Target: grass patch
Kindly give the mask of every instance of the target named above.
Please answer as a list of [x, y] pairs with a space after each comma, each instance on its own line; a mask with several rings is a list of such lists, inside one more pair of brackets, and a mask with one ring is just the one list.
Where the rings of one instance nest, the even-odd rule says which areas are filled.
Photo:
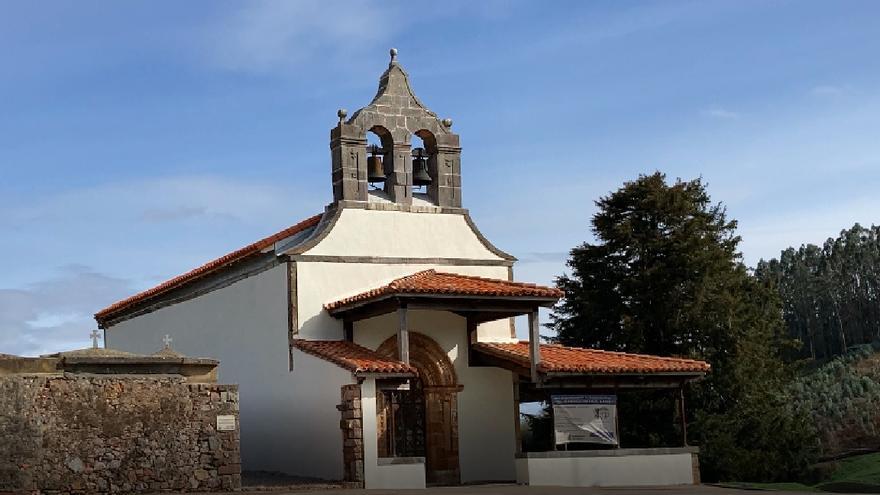
[[776, 483], [724, 483], [719, 486], [743, 489], [777, 491], [816, 492], [821, 491], [839, 493], [880, 493], [880, 453], [873, 453], [846, 458], [835, 462], [837, 466], [827, 481], [812, 486], [794, 482]]
[[867, 484], [880, 485], [880, 453], [872, 453], [863, 455], [855, 456], [837, 461], [838, 467], [831, 475], [829, 482], [855, 482]]

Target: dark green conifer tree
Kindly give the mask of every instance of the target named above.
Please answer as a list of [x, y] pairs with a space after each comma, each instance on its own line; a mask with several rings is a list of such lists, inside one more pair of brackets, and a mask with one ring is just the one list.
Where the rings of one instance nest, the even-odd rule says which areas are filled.
[[[804, 421], [792, 412], [782, 391], [789, 372], [779, 357], [789, 342], [783, 337], [782, 310], [777, 291], [766, 282], [750, 275], [741, 258], [735, 220], [729, 220], [722, 204], [713, 203], [701, 179], [668, 183], [660, 172], [638, 178], [597, 201], [598, 211], [591, 220], [595, 240], [572, 249], [568, 265], [571, 273], [557, 278], [557, 284], [567, 295], [554, 309], [550, 327], [556, 331], [556, 340], [562, 344], [611, 350], [705, 359], [713, 366], [708, 378], [690, 388], [689, 399], [693, 438], [703, 446], [703, 474], [708, 479], [777, 479], [797, 476], [812, 459], [815, 436]], [[625, 446], [674, 444], [678, 435], [671, 395], [652, 392], [621, 396], [621, 437]]]

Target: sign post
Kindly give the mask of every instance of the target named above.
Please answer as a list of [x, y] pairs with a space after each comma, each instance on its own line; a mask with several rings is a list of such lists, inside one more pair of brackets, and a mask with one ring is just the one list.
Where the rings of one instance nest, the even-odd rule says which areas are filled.
[[551, 402], [553, 413], [555, 444], [584, 443], [593, 443], [607, 445], [618, 445], [617, 417], [616, 404], [618, 398], [614, 395], [551, 395]]

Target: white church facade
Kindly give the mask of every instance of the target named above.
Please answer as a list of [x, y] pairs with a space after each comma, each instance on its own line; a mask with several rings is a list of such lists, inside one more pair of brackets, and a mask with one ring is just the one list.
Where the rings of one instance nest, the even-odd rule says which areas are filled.
[[[333, 202], [321, 213], [162, 284], [105, 308], [95, 315], [108, 347], [138, 353], [150, 353], [167, 333], [173, 336], [176, 350], [220, 360], [220, 381], [239, 384], [242, 469], [275, 471], [323, 479], [352, 481], [370, 488], [406, 488], [487, 481], [515, 481], [536, 483], [581, 463], [599, 472], [571, 475], [564, 484], [613, 484], [616, 475], [638, 482], [639, 471], [656, 483], [693, 483], [693, 449], [625, 453], [598, 457], [594, 454], [529, 456], [521, 452], [518, 411], [520, 400], [549, 397], [549, 393], [601, 391], [640, 387], [676, 389], [708, 372], [708, 366], [701, 361], [567, 348], [539, 343], [537, 311], [564, 296], [558, 289], [513, 281], [514, 258], [484, 239], [461, 202], [461, 147], [450, 120], [441, 120], [420, 102], [394, 52], [373, 102], [350, 116], [340, 109], [338, 123], [331, 131]], [[528, 315], [530, 341], [519, 342], [514, 331], [513, 317]], [[377, 135], [381, 145], [368, 146], [367, 132]], [[413, 150], [411, 137], [418, 136], [425, 145]]]

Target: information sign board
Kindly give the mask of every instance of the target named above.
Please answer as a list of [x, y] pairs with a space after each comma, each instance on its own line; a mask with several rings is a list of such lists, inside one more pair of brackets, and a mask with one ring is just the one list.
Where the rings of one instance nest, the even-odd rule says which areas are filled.
[[610, 445], [617, 445], [619, 441], [617, 429], [617, 397], [613, 395], [551, 395], [551, 403], [553, 411], [555, 444], [582, 443], [594, 443]]

